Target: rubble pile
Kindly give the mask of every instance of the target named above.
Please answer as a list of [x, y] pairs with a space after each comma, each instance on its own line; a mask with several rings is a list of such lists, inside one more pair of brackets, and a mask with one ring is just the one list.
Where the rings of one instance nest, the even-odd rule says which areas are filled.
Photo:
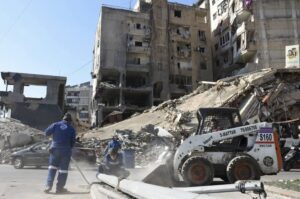
[[30, 127], [21, 123], [17, 120], [16, 120], [9, 118], [0, 118], [0, 163], [6, 163], [9, 161], [9, 157], [12, 152], [16, 150], [21, 149], [20, 148], [38, 141], [44, 138], [44, 137], [43, 133], [39, 130]]
[[173, 148], [172, 135], [168, 133], [161, 128], [153, 125], [147, 125], [140, 130], [140, 131], [136, 133], [130, 130], [117, 130], [116, 133], [118, 137], [122, 144], [122, 149], [125, 150], [131, 149], [135, 151], [135, 161], [136, 165], [143, 166], [158, 159], [159, 155], [168, 147], [169, 149]]
[[113, 84], [111, 84], [107, 82], [101, 82], [100, 84], [100, 88], [116, 88], [117, 86]]
[[174, 100], [170, 100], [163, 103], [136, 116], [115, 124], [101, 128], [92, 130], [84, 135], [87, 138], [96, 137], [100, 139], [110, 139], [116, 130], [122, 131], [127, 130], [138, 133], [140, 128], [150, 124], [164, 128], [176, 137], [183, 132], [193, 133], [197, 129], [198, 121], [195, 114], [198, 109], [202, 107], [234, 107], [239, 108], [243, 122], [245, 123], [251, 121], [257, 122], [262, 121], [270, 121], [268, 122], [287, 120], [297, 118], [300, 110], [300, 69], [264, 69], [264, 70], [222, 79], [217, 82], [208, 89], [202, 85], [197, 90], [190, 94]]

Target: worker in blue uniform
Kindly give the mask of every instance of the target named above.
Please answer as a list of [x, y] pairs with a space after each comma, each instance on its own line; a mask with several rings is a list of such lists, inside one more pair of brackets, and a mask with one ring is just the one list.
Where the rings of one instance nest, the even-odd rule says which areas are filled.
[[107, 155], [110, 149], [114, 149], [112, 148], [119, 150], [121, 149], [121, 145], [118, 139], [118, 136], [116, 135], [115, 134], [110, 142], [108, 142], [108, 144], [105, 150], [104, 155]]
[[75, 129], [71, 126], [72, 119], [71, 115], [67, 112], [62, 119], [64, 120], [51, 124], [45, 131], [46, 136], [52, 136], [52, 142], [49, 151], [50, 151], [49, 164], [49, 168], [48, 172], [47, 183], [44, 192], [47, 193], [51, 191], [57, 170], [58, 170], [58, 174], [56, 188], [56, 193], [61, 193], [68, 192], [68, 190], [64, 188], [67, 179], [69, 164], [71, 159], [72, 149], [75, 143], [76, 139], [76, 134]]
[[123, 178], [127, 177], [129, 174], [129, 172], [123, 168], [123, 158], [122, 154], [117, 151], [120, 149], [116, 148], [110, 148], [108, 154], [105, 155], [103, 162], [99, 167], [98, 169], [98, 173], [102, 173], [110, 175], [114, 175], [118, 177]]

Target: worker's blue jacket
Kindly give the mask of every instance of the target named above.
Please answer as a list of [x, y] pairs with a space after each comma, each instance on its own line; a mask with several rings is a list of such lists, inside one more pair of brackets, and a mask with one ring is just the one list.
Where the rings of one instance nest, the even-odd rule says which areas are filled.
[[116, 170], [120, 169], [123, 165], [123, 159], [122, 154], [118, 153], [116, 159], [112, 159], [110, 155], [111, 154], [107, 154], [104, 159], [104, 163], [107, 169], [112, 170]]
[[54, 123], [51, 125], [45, 130], [46, 136], [52, 136], [52, 139], [51, 148], [64, 149], [71, 149], [74, 145], [76, 140], [76, 136], [75, 129], [66, 121], [62, 120], [62, 121]]
[[121, 149], [121, 145], [119, 141], [117, 140], [111, 140], [108, 144], [105, 150], [104, 154], [106, 155], [110, 149], [116, 149], [120, 150]]

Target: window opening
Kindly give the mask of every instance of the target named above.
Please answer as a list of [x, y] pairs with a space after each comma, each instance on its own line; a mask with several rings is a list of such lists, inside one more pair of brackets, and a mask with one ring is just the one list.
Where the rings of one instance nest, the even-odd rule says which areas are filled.
[[205, 62], [201, 62], [200, 65], [201, 69], [203, 70], [207, 70], [207, 66]]
[[181, 11], [179, 10], [175, 10], [174, 12], [174, 16], [180, 18], [181, 18]]
[[136, 41], [135, 42], [135, 46], [142, 46], [142, 42]]

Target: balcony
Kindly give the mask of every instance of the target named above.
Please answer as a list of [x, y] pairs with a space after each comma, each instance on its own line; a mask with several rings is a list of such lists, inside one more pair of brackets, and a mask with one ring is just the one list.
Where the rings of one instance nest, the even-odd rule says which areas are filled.
[[185, 42], [190, 40], [191, 36], [191, 34], [189, 28], [184, 27], [180, 27], [181, 26], [177, 27], [173, 27], [170, 31], [170, 36], [172, 40], [179, 41], [183, 41]]
[[137, 93], [151, 93], [152, 91], [152, 87], [150, 86], [145, 85], [145, 86], [136, 87], [132, 87], [128, 86], [123, 88], [122, 90], [126, 93], [136, 94]]
[[129, 35], [133, 35], [142, 36], [146, 38], [150, 38], [151, 36], [151, 29], [149, 28], [142, 29], [138, 29], [130, 28], [129, 31]]
[[242, 48], [240, 49], [235, 53], [234, 54], [234, 63], [246, 63], [251, 59], [252, 59], [255, 54], [256, 54], [257, 50], [257, 48], [255, 42], [248, 42], [246, 47], [243, 50]]
[[247, 31], [253, 30], [253, 31], [255, 30], [255, 26], [254, 22], [243, 22], [237, 29], [235, 33], [232, 37], [232, 41], [235, 41], [236, 40], [238, 36]]
[[127, 51], [127, 52], [132, 53], [145, 54], [150, 55], [150, 47], [144, 46], [128, 46]]
[[150, 70], [150, 64], [128, 64], [126, 65], [126, 69], [127, 71], [136, 72], [141, 72], [148, 73]]
[[251, 10], [249, 9], [252, 9], [245, 6], [246, 5], [241, 4], [240, 8], [237, 10], [235, 16], [239, 23], [240, 22], [245, 21], [249, 18], [251, 14]]

